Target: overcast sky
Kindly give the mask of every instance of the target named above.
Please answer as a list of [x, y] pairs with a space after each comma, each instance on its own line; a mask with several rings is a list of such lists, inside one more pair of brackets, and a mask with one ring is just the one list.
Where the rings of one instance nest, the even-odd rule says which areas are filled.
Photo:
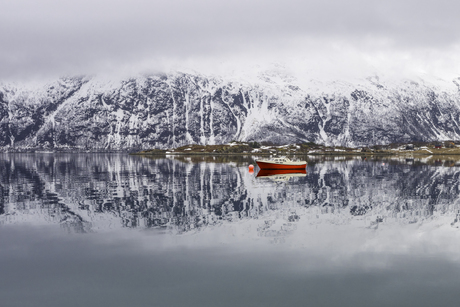
[[365, 0], [285, 0], [281, 1], [259, 0], [128, 0], [3, 0], [0, 13], [0, 79], [35, 78], [64, 75], [120, 72], [129, 73], [186, 68], [219, 72], [230, 67], [248, 67], [276, 62], [285, 63], [307, 72], [321, 70], [329, 74], [339, 74], [345, 72], [368, 73], [373, 70], [394, 73], [430, 74], [445, 78], [460, 76], [460, 2], [451, 0], [387, 0], [383, 1]]

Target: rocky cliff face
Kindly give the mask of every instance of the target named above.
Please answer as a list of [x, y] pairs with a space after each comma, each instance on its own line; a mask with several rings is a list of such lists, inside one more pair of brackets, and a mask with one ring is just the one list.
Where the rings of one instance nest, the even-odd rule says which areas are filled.
[[460, 78], [444, 86], [434, 85], [421, 81], [381, 82], [376, 76], [353, 83], [336, 82], [328, 83], [310, 82], [304, 83], [288, 75], [277, 72], [266, 72], [253, 79], [221, 78], [182, 73], [150, 75], [117, 81], [109, 81], [94, 77], [63, 78], [45, 86], [33, 88], [7, 84], [0, 85], [0, 145], [3, 150], [35, 148], [44, 149], [122, 150], [127, 149], [167, 148], [193, 143], [202, 144], [219, 144], [233, 140], [250, 141], [271, 141], [276, 143], [313, 142], [331, 145], [345, 145], [352, 146], [398, 142], [460, 139]]

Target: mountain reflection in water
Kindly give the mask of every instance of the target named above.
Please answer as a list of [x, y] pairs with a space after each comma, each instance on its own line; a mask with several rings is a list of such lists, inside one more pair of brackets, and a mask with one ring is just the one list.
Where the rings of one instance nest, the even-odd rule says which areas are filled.
[[[290, 177], [288, 181], [266, 180], [261, 172], [257, 175], [248, 173], [247, 166], [252, 160], [246, 157], [206, 157], [148, 158], [118, 154], [1, 154], [0, 159], [0, 223], [7, 224], [22, 223], [45, 224], [59, 224], [73, 232], [86, 232], [125, 227], [133, 228], [158, 229], [174, 233], [182, 233], [222, 224], [246, 220], [266, 220], [258, 231], [258, 235], [267, 236], [288, 232], [295, 228], [295, 222], [303, 219], [311, 223], [324, 222], [346, 224], [374, 228], [381, 224], [422, 224], [435, 219], [452, 227], [458, 227], [460, 168], [417, 164], [413, 160], [389, 161], [373, 161], [345, 158], [341, 161], [310, 161], [306, 174]], [[275, 219], [283, 219], [284, 225], [280, 228], [271, 227]]]
[[348, 157], [310, 157], [306, 173], [283, 180], [271, 176], [257, 177], [257, 169], [252, 175], [246, 168], [255, 161], [247, 157], [142, 157], [117, 154], [0, 154], [0, 295], [2, 307], [25, 306], [49, 307], [110, 306], [114, 307], [135, 306], [265, 306], [269, 307], [288, 306], [458, 306], [460, 278], [459, 187], [460, 169], [455, 161], [447, 159], [396, 159], [376, 160]]

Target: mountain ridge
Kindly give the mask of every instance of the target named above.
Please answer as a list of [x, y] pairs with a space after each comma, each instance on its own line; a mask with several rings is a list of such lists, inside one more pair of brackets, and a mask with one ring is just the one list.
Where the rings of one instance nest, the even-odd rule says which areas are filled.
[[351, 82], [338, 81], [324, 82], [316, 80], [302, 80], [282, 70], [274, 70], [261, 73], [254, 78], [207, 76], [196, 73], [173, 72], [168, 74], [162, 73], [119, 79], [104, 79], [97, 76], [83, 76], [62, 78], [42, 86], [31, 87], [8, 84], [0, 85], [0, 147], [2, 151], [26, 150], [31, 149], [104, 151], [159, 148], [164, 149], [190, 144], [210, 145], [227, 143], [232, 140], [243, 141], [268, 141], [281, 144], [311, 142], [327, 145], [350, 147], [416, 141], [460, 140], [460, 78], [437, 84], [419, 80], [384, 81], [375, 76]]

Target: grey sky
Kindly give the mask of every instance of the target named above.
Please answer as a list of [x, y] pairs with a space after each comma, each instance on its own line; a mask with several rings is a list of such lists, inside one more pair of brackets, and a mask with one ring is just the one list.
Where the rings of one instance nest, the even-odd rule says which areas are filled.
[[42, 75], [54, 75], [122, 70], [126, 71], [167, 69], [170, 65], [204, 65], [221, 61], [248, 62], [263, 59], [267, 61], [302, 58], [307, 58], [313, 63], [328, 64], [329, 59], [335, 59], [333, 66], [340, 62], [349, 61], [379, 67], [388, 67], [388, 62], [396, 62], [395, 67], [399, 67], [401, 63], [413, 70], [421, 70], [436, 74], [460, 74], [459, 64], [460, 20], [457, 16], [460, 9], [460, 2], [441, 0], [436, 1], [396, 0], [383, 1], [355, 0], [344, 1], [292, 0], [279, 1], [245, 0], [220, 1], [212, 0], [158, 0], [154, 1], [132, 0], [128, 1], [92, 0], [69, 1], [61, 0], [4, 0], [0, 13], [0, 79], [38, 77]]

